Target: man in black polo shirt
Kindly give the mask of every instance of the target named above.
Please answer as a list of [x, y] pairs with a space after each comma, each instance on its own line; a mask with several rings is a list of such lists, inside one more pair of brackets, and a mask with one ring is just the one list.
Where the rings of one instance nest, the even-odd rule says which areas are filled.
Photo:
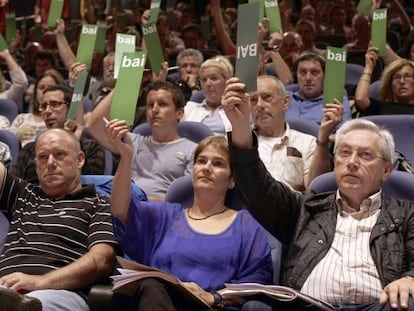
[[81, 186], [81, 170], [85, 160], [85, 154], [81, 151], [79, 142], [73, 134], [63, 129], [49, 129], [38, 138], [36, 143], [35, 156], [36, 171], [39, 179], [38, 187], [14, 176], [0, 163], [0, 205], [11, 223], [3, 252], [0, 257], [0, 304], [8, 310], [42, 310], [39, 299], [43, 306], [43, 310], [89, 310], [85, 297], [88, 287], [111, 271], [115, 261], [115, 249], [110, 212], [109, 198], [98, 195], [93, 185]]

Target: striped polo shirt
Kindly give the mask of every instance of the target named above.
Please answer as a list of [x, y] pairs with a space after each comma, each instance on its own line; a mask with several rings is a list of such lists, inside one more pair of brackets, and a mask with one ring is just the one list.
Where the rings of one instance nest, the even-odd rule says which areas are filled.
[[61, 268], [76, 260], [87, 252], [94, 245], [100, 243], [114, 244], [109, 197], [98, 195], [93, 184], [84, 187], [59, 199], [50, 198], [38, 187], [7, 173], [1, 186], [0, 199], [0, 207], [10, 220], [10, 226], [3, 252], [0, 257], [0, 276], [15, 272], [21, 272], [29, 274], [40, 275], [55, 269]]

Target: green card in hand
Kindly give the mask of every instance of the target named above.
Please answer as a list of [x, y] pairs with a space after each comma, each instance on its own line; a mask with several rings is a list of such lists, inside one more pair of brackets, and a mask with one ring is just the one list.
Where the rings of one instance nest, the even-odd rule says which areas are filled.
[[[265, 7], [264, 0], [249, 0], [248, 3], [259, 3], [259, 21], [261, 22], [265, 15]], [[239, 18], [238, 20], [240, 20]]]
[[150, 61], [151, 67], [154, 72], [158, 72], [161, 70], [164, 59], [163, 53], [156, 25], [155, 23], [147, 23], [142, 26], [143, 35], [147, 49], [148, 55]]
[[64, 2], [64, 0], [52, 0], [50, 6], [47, 22], [48, 27], [53, 28], [55, 28], [57, 24], [57, 20], [61, 19]]
[[10, 44], [16, 36], [16, 19], [15, 12], [10, 12], [6, 14], [6, 42]]
[[115, 56], [115, 60], [114, 77], [117, 79], [118, 75], [123, 53], [128, 52], [134, 52], [135, 50], [135, 46], [136, 36], [134, 35], [117, 33], [116, 36]]
[[347, 50], [342, 48], [331, 47], [327, 47], [325, 71], [324, 79], [323, 104], [333, 103], [335, 98], [342, 103], [344, 92], [345, 83], [346, 63]]
[[278, 0], [265, 0], [265, 14], [269, 19], [270, 24], [269, 25], [269, 29], [270, 33], [276, 32], [283, 31], [282, 26], [279, 7], [278, 4]]
[[119, 75], [117, 80], [110, 111], [110, 119], [116, 119], [125, 120], [128, 125], [133, 125], [134, 121], [136, 107], [146, 59], [146, 53], [142, 51], [136, 52], [123, 53], [119, 71]]
[[239, 78], [242, 82], [246, 84], [246, 92], [257, 91], [257, 75], [258, 31], [259, 7], [259, 2], [253, 2], [251, 3], [242, 4], [238, 6], [238, 20], [244, 23], [238, 23], [237, 30], [237, 49], [235, 71], [235, 76]]
[[88, 75], [88, 72], [84, 71], [85, 72], [80, 72], [77, 77], [69, 109], [67, 116], [68, 121], [69, 120], [74, 120], [76, 117], [76, 113], [77, 115], [79, 105], [83, 104], [82, 101]]
[[6, 49], [8, 49], [8, 45], [1, 33], [0, 34], [0, 51], [2, 51]]
[[371, 43], [372, 47], [378, 48], [378, 55], [382, 57], [386, 55], [386, 43], [387, 21], [387, 9], [379, 9], [373, 11], [372, 19], [371, 38]]
[[86, 65], [89, 71], [91, 65], [94, 51], [97, 34], [98, 26], [94, 25], [84, 24], [82, 27], [77, 51], [76, 60], [78, 62]]

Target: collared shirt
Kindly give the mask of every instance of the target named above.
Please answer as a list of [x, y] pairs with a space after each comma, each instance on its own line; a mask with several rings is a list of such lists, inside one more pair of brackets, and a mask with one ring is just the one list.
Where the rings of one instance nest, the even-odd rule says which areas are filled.
[[283, 182], [288, 185], [294, 190], [299, 191], [305, 191], [304, 180], [304, 175], [308, 175], [316, 146], [315, 137], [289, 128], [289, 126], [286, 122], [286, 131], [282, 137], [265, 137], [258, 134], [258, 149], [260, 157], [267, 169], [276, 180]]
[[333, 242], [327, 254], [315, 267], [304, 284], [301, 290], [304, 293], [329, 302], [334, 304], [341, 303], [370, 303], [377, 302], [380, 296], [382, 288], [378, 272], [372, 257], [369, 246], [370, 235], [379, 215], [381, 206], [381, 190], [363, 201], [360, 207], [360, 211], [353, 210], [343, 199], [338, 190], [336, 202], [338, 206], [338, 213], [335, 234]]
[[181, 120], [184, 121], [189, 121], [200, 122], [204, 124], [209, 127], [216, 136], [226, 136], [226, 132], [230, 132], [232, 128], [231, 124], [226, 115], [224, 109], [220, 106], [212, 113], [205, 99], [201, 103], [193, 102], [191, 101], [187, 102], [184, 108], [184, 114]]
[[[288, 91], [287, 93], [291, 98], [291, 102], [289, 108], [286, 112], [285, 119], [294, 118], [303, 118], [308, 119], [320, 124], [323, 117], [324, 113], [323, 95], [315, 98], [306, 100], [301, 96], [299, 91], [293, 93]], [[343, 121], [335, 128], [339, 128], [345, 121], [352, 119], [350, 108], [347, 96], [344, 95], [342, 102], [344, 108]]]

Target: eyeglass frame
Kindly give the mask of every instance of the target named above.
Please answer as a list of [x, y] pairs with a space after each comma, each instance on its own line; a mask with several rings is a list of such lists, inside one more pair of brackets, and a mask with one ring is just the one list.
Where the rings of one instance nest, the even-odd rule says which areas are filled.
[[52, 111], [55, 111], [60, 110], [63, 105], [67, 105], [69, 104], [65, 101], [50, 100], [50, 101], [42, 103], [40, 103], [39, 102], [38, 109], [40, 112], [46, 111], [46, 110], [48, 106], [50, 107]]
[[401, 75], [394, 74], [391, 78], [392, 82], [395, 83], [400, 82], [402, 78], [404, 82], [410, 82], [414, 81], [414, 75], [411, 74]]
[[[340, 160], [344, 162], [348, 162], [352, 157], [355, 153], [359, 161], [363, 163], [368, 164], [373, 163], [376, 159], [380, 159], [384, 161], [386, 161], [386, 159], [382, 156], [376, 155], [369, 151], [365, 150], [353, 150], [349, 148], [345, 148], [344, 147], [337, 149], [334, 154]], [[346, 154], [343, 153], [345, 152]]]

